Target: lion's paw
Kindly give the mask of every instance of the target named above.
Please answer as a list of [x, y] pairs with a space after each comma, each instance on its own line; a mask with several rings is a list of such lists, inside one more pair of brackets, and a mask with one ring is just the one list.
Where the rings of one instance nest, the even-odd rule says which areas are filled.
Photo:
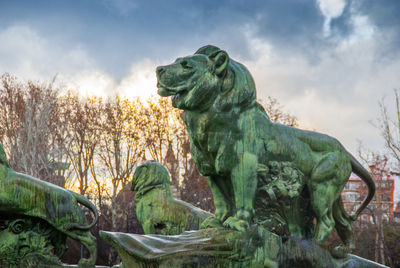
[[87, 259], [81, 259], [80, 261], [79, 259], [78, 266], [80, 268], [95, 268], [95, 263], [94, 265], [93, 260]]
[[216, 216], [211, 216], [204, 220], [200, 225], [200, 229], [213, 228], [223, 227], [222, 226], [222, 222], [215, 217]]
[[331, 253], [334, 258], [345, 258], [351, 251], [349, 247], [344, 245], [339, 245], [333, 249]]
[[246, 231], [249, 227], [249, 223], [247, 221], [231, 216], [223, 223], [223, 226], [229, 228], [237, 230], [241, 232], [242, 232]]

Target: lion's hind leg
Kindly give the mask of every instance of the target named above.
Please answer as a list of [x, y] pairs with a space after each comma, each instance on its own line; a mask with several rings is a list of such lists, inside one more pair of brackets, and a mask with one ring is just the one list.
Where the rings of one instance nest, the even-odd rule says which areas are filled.
[[340, 195], [339, 198], [334, 202], [333, 211], [333, 215], [335, 222], [335, 228], [339, 236], [343, 242], [343, 245], [336, 247], [333, 253], [337, 257], [345, 257], [346, 254], [352, 251], [355, 247], [354, 243], [353, 222], [349, 215], [346, 212], [343, 206], [342, 199]]
[[317, 192], [314, 192], [311, 198], [312, 207], [316, 218], [316, 225], [314, 233], [314, 239], [318, 244], [322, 244], [327, 238], [332, 231], [335, 225], [335, 221], [334, 221], [332, 213], [332, 204], [331, 197], [329, 193], [325, 192], [325, 186], [319, 185]]
[[333, 217], [333, 208], [334, 202], [338, 199], [343, 188], [351, 171], [351, 166], [346, 164], [346, 158], [339, 152], [332, 152], [325, 155], [314, 168], [312, 172], [310, 185], [311, 193], [311, 204], [316, 217], [316, 227], [314, 235], [314, 238], [317, 243], [322, 244], [327, 238], [335, 226], [335, 221]]
[[87, 259], [82, 259], [78, 262], [78, 266], [81, 268], [89, 268], [95, 267], [95, 265], [97, 258], [97, 249], [96, 238], [88, 231], [73, 230], [66, 232], [66, 235], [75, 240], [79, 242], [87, 249], [89, 254], [89, 258]]

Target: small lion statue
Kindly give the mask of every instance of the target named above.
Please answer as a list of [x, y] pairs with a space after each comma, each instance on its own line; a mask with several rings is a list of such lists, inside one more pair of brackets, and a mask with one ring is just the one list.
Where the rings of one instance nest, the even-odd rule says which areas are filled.
[[170, 176], [168, 171], [161, 163], [154, 161], [146, 161], [137, 167], [134, 173], [133, 178], [132, 186], [131, 190], [136, 192], [134, 200], [135, 208], [137, 217], [143, 228], [145, 234], [177, 235], [189, 230], [198, 230], [201, 222], [210, 217], [213, 217], [213, 214], [200, 209], [186, 202], [173, 198]]
[[[257, 102], [255, 84], [252, 77], [246, 67], [230, 58], [227, 52], [217, 47], [209, 45], [199, 49], [194, 55], [178, 58], [173, 64], [157, 67], [158, 94], [165, 97], [172, 96], [172, 106], [183, 110], [183, 118], [190, 136], [191, 153], [197, 167], [202, 175], [206, 176], [213, 194], [216, 210], [214, 219], [205, 221], [204, 227], [211, 227], [221, 225], [244, 232], [252, 222], [254, 214], [254, 201], [259, 179], [258, 169], [272, 161], [283, 161], [293, 163], [305, 177], [305, 184], [309, 192], [311, 206], [316, 219], [316, 223], [313, 239], [319, 244], [323, 243], [335, 227], [344, 244], [337, 248], [337, 252], [347, 253], [354, 247], [352, 223], [373, 197], [375, 190], [375, 185], [371, 176], [353, 156], [335, 139], [327, 135], [286, 126], [271, 121], [262, 106]], [[369, 191], [366, 198], [354, 215], [350, 216], [344, 210], [341, 198], [341, 192], [348, 180], [352, 171], [367, 184]]]
[[[98, 219], [98, 213], [96, 207], [86, 198], [78, 194], [52, 184], [21, 173], [16, 172], [9, 166], [5, 151], [0, 142], [0, 214], [9, 215], [18, 215], [41, 219], [46, 222], [59, 232], [64, 235], [80, 242], [86, 247], [90, 255], [88, 259], [81, 259], [79, 262], [79, 267], [95, 267], [95, 263], [97, 258], [97, 249], [96, 240], [89, 230], [94, 226]], [[95, 217], [94, 221], [89, 224], [83, 212], [78, 203], [83, 205], [92, 211]]]

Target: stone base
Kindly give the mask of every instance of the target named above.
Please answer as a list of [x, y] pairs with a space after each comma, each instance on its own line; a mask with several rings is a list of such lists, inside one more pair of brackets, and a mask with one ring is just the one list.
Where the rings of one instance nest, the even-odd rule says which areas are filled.
[[299, 240], [295, 238], [291, 238], [284, 241], [278, 236], [260, 227], [254, 226], [249, 231], [242, 233], [227, 229], [208, 229], [185, 232], [180, 235], [173, 236], [153, 235], [141, 235], [100, 231], [100, 236], [117, 251], [122, 261], [121, 267], [127, 268], [144, 267], [230, 267], [240, 268], [255, 267], [335, 267], [344, 267], [348, 268], [357, 267], [387, 267], [350, 254], [344, 259], [334, 259], [328, 251], [320, 247], [310, 240]]

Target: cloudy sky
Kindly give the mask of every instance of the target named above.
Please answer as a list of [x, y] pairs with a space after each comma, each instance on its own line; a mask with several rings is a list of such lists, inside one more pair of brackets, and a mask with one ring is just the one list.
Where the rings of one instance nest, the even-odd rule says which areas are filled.
[[231, 57], [245, 64], [252, 73], [257, 85], [259, 98], [270, 96], [278, 99], [287, 111], [297, 116], [302, 127], [319, 131], [338, 138], [352, 152], [356, 154], [359, 139], [368, 148], [379, 150], [384, 146], [378, 131], [368, 122], [377, 118], [379, 113], [378, 101], [384, 97], [388, 106], [393, 107], [393, 89], [400, 87], [400, 0], [266, 0], [262, 1], [238, 0], [82, 0], [78, 1], [52, 0], [0, 0], [0, 74], [8, 72], [22, 79], [49, 81], [57, 74], [57, 82], [85, 93], [107, 96], [116, 92], [126, 96], [148, 96], [156, 93], [155, 66], [173, 61], [177, 57], [191, 54], [203, 45], [212, 44], [225, 49]]

